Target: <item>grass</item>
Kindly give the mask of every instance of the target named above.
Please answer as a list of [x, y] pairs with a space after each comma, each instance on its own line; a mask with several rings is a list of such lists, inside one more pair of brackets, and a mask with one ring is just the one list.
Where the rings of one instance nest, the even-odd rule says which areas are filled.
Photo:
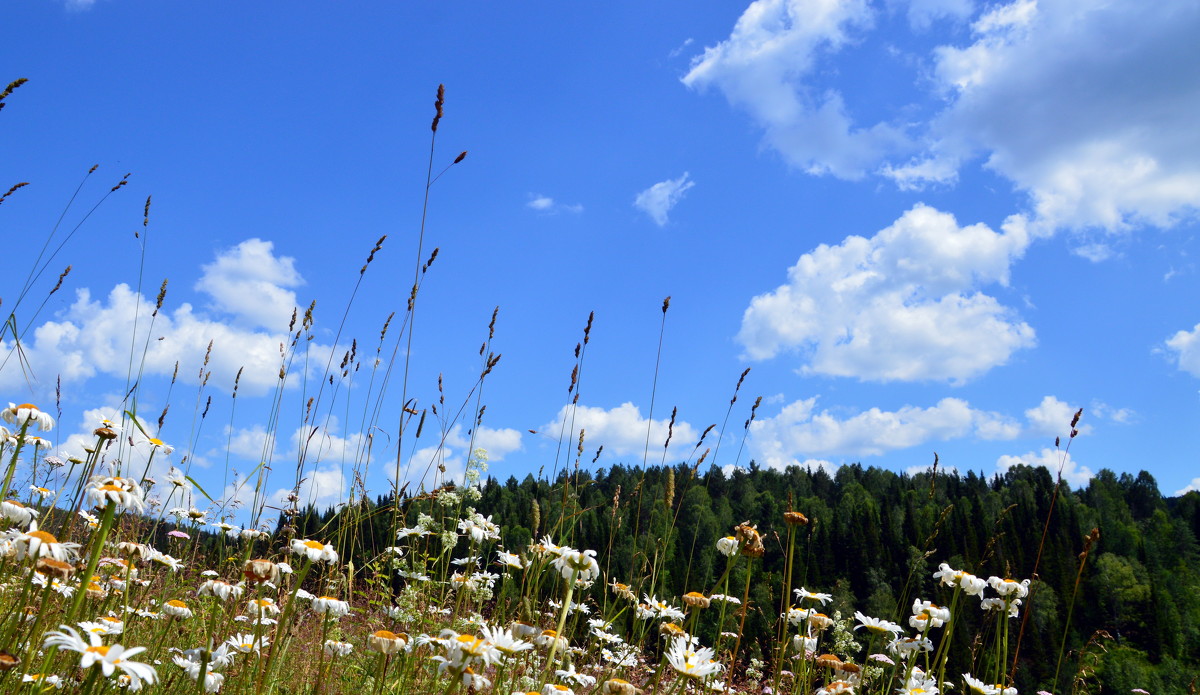
[[[649, 570], [639, 576], [613, 577], [605, 549], [570, 548], [577, 518], [569, 504], [584, 454], [584, 431], [577, 438], [570, 413], [559, 433], [559, 448], [548, 481], [564, 503], [544, 510], [535, 504], [531, 526], [538, 539], [520, 548], [507, 544], [492, 519], [474, 508], [486, 473], [486, 451], [474, 453], [462, 478], [450, 479], [443, 459], [445, 442], [456, 424], [473, 431], [484, 420], [484, 386], [501, 356], [492, 352], [495, 312], [479, 352], [478, 378], [457, 401], [449, 402], [440, 381], [437, 402], [422, 408], [411, 395], [410, 361], [423, 282], [439, 249], [425, 255], [429, 190], [466, 152], [434, 175], [445, 91], [439, 86], [430, 143], [422, 222], [406, 306], [383, 323], [373, 355], [361, 356], [355, 339], [341, 358], [312, 348], [315, 304], [295, 312], [282, 347], [270, 410], [264, 416], [263, 464], [236, 476], [226, 461], [224, 489], [233, 493], [212, 497], [190, 475], [190, 460], [162, 481], [149, 477], [155, 460], [172, 452], [151, 430], [137, 403], [151, 331], [169, 286], [163, 281], [154, 307], [141, 307], [129, 342], [127, 393], [120, 421], [97, 423], [86, 457], [66, 461], [45, 454], [49, 444], [36, 433], [53, 431], [55, 419], [48, 410], [26, 403], [2, 411], [9, 428], [0, 440], [4, 529], [0, 540], [0, 690], [39, 692], [59, 688], [83, 694], [120, 691], [187, 693], [683, 693], [704, 691], [834, 694], [952, 691], [1010, 695], [1015, 669], [1016, 620], [1030, 583], [1006, 577], [984, 578], [942, 565], [938, 603], [914, 596], [911, 613], [897, 621], [822, 612], [830, 596], [805, 588], [808, 524], [820, 522], [790, 510], [784, 519], [748, 520], [717, 542], [725, 564], [712, 586], [693, 586], [679, 597], [662, 596], [661, 551], [675, 532], [678, 518], [674, 473], [664, 500], [648, 499], [639, 486], [626, 494], [626, 504], [665, 505], [670, 524], [644, 560]], [[295, 537], [301, 486], [323, 456], [320, 429], [336, 413], [364, 433], [380, 429], [385, 405], [399, 406], [392, 504], [380, 509], [356, 503], [371, 498], [365, 486], [375, 440], [366, 436], [350, 455], [352, 487], [332, 537]], [[757, 524], [786, 524], [786, 568], [770, 644], [745, 639], [752, 565], [767, 552]], [[23, 369], [25, 336], [46, 302], [19, 321], [18, 314], [38, 281], [91, 213], [125, 184], [124, 177], [72, 229], [58, 233], [79, 192], [68, 203], [35, 262], [0, 333], [12, 346], [2, 368]], [[276, 443], [286, 398], [298, 392], [303, 436], [287, 505], [276, 509], [265, 485], [276, 464]], [[978, 595], [988, 612], [972, 664], [949, 664], [958, 612]], [[198, 374], [184, 449], [191, 451], [207, 422], [214, 397], [208, 391], [207, 353]], [[385, 514], [394, 546], [372, 550], [361, 567], [348, 559], [363, 556], [366, 541], [358, 530]], [[334, 345], [340, 340], [363, 278], [387, 237], [380, 237], [365, 259], [338, 324]], [[592, 318], [576, 348], [568, 395], [578, 403]], [[413, 461], [416, 441], [429, 430], [440, 443], [428, 461]], [[148, 198], [139, 239], [143, 257], [153, 235]], [[717, 431], [717, 452], [747, 371], [737, 381], [725, 420]], [[663, 302], [652, 410], [670, 297]], [[699, 467], [713, 449], [697, 444], [687, 464]], [[236, 405], [240, 370], [230, 400], [230, 424], [245, 418]], [[648, 428], [642, 466], [651, 465], [651, 434]], [[755, 402], [740, 438], [743, 443], [761, 399]], [[163, 431], [171, 397], [152, 431]], [[352, 406], [349, 391], [356, 379], [361, 403]], [[400, 480], [430, 480], [411, 491]], [[365, 388], [358, 367], [366, 360]]]

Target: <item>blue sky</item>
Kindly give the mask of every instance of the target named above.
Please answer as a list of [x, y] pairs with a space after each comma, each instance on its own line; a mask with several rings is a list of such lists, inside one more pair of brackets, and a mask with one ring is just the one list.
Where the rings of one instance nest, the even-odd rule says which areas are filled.
[[[404, 444], [402, 477], [415, 486], [434, 457], [460, 472], [475, 402], [471, 392], [493, 308], [500, 307], [492, 350], [504, 356], [481, 391], [487, 408], [476, 434], [499, 478], [553, 469], [564, 417], [572, 444], [585, 429], [585, 466], [641, 462], [650, 425], [650, 461], [661, 460], [669, 412], [679, 407], [668, 462], [687, 459], [704, 428], [723, 423], [738, 374], [751, 367], [715, 458], [718, 465], [876, 465], [899, 471], [941, 466], [994, 473], [1021, 461], [1057, 468], [1064, 456], [1052, 449], [1077, 407], [1085, 413], [1063, 474], [1075, 486], [1100, 469], [1152, 472], [1166, 495], [1200, 487], [1195, 460], [1200, 438], [1200, 283], [1195, 268], [1200, 146], [1192, 120], [1200, 104], [1199, 10], [1193, 3], [929, 0], [775, 0], [746, 3], [263, 3], [233, 7], [118, 0], [10, 2], [1, 81], [28, 77], [0, 113], [3, 186], [30, 181], [0, 206], [8, 272], [0, 293], [24, 333], [30, 377], [9, 357], [0, 373], [8, 401], [49, 404], [61, 375], [63, 419], [52, 437], [69, 454], [124, 397], [132, 352], [142, 365], [137, 414], [177, 451], [154, 466], [181, 465], [212, 494], [245, 495], [235, 484], [270, 451], [270, 494], [293, 487], [300, 459], [303, 496], [325, 506], [343, 499], [356, 472], [377, 492], [394, 476], [408, 297], [414, 271], [436, 85], [447, 85], [434, 173], [469, 151], [432, 186], [423, 253], [440, 249], [418, 296], [407, 391], [419, 410], [436, 403], [442, 373], [448, 417]], [[280, 398], [273, 397], [291, 308], [317, 300], [307, 371], [294, 360]], [[78, 183], [96, 163], [51, 245], [67, 241], [18, 307], [22, 283]], [[588, 312], [596, 312], [574, 408], [567, 387]], [[322, 445], [297, 453], [304, 404], [326, 381], [310, 421]], [[338, 360], [357, 339], [359, 372], [327, 383], [326, 356]], [[389, 235], [346, 310], [365, 257], [382, 234]], [[383, 321], [396, 311], [374, 380], [370, 375]], [[663, 298], [669, 295], [660, 366], [651, 407]], [[127, 171], [130, 181], [65, 236]], [[739, 458], [744, 422], [757, 395], [764, 397]], [[35, 310], [67, 263], [73, 272], [39, 312]], [[170, 279], [162, 312], [146, 327], [162, 279]], [[208, 341], [214, 342], [206, 386], [198, 378]], [[229, 393], [243, 367], [236, 407]]]

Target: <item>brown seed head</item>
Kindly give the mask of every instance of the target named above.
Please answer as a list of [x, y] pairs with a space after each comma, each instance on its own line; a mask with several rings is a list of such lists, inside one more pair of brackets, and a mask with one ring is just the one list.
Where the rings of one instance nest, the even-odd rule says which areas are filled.
[[805, 515], [799, 512], [793, 511], [784, 512], [784, 521], [789, 525], [795, 526], [799, 525], [803, 526], [808, 525], [809, 521]]

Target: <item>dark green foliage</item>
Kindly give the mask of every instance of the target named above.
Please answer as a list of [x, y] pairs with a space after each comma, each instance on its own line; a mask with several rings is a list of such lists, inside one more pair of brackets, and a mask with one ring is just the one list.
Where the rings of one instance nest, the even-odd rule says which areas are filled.
[[[790, 508], [805, 513], [813, 523], [798, 528], [793, 586], [835, 594], [837, 607], [905, 623], [914, 597], [945, 601], [947, 594], [930, 575], [941, 561], [980, 576], [1026, 578], [1032, 575], [1056, 483], [1047, 469], [1018, 466], [994, 478], [923, 473], [909, 476], [857, 465], [842, 466], [833, 477], [823, 470], [740, 468], [727, 475], [714, 466], [701, 475], [684, 465], [674, 467], [674, 506], [666, 506], [667, 469], [617, 466], [592, 473], [581, 471], [554, 480], [488, 481], [475, 508], [501, 525], [505, 547], [519, 552], [532, 540], [531, 511], [535, 498], [542, 509], [538, 536], [549, 533], [556, 543], [597, 550], [606, 581], [617, 580], [676, 603], [686, 590], [714, 593], [727, 561], [715, 551], [715, 541], [745, 520], [758, 525], [766, 547], [765, 556], [753, 562], [746, 638], [769, 643], [780, 607], [789, 531], [781, 515]], [[1022, 692], [1067, 692], [1080, 663], [1079, 649], [1100, 630], [1112, 637], [1094, 641], [1094, 692], [1171, 691], [1200, 672], [1200, 493], [1164, 500], [1152, 476], [1100, 472], [1084, 490], [1060, 489], [1046, 535], [1016, 678]], [[373, 508], [385, 513], [359, 513], [358, 565], [390, 544], [391, 500], [382, 497]], [[983, 628], [977, 599], [963, 596], [953, 648], [954, 663], [970, 664], [971, 639]], [[1090, 553], [1078, 589], [1061, 683], [1050, 685], [1087, 534], [1095, 526], [1102, 535]], [[297, 533], [333, 538], [339, 522], [332, 511], [321, 514], [309, 509], [296, 519]], [[746, 578], [743, 560], [730, 576], [729, 593], [741, 598]], [[714, 637], [715, 625], [702, 622], [699, 632], [706, 641]], [[406, 498], [400, 508], [413, 522], [415, 501]], [[598, 605], [606, 600], [599, 582], [590, 595]]]

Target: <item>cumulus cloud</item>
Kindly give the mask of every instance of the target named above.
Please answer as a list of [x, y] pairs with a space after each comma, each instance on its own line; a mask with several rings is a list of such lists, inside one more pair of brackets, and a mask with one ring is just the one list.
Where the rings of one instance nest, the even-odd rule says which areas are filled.
[[1174, 496], [1181, 496], [1189, 493], [1190, 492], [1200, 492], [1200, 476], [1192, 480], [1188, 485], [1174, 493]]
[[1200, 102], [1200, 74], [1179, 68], [1195, 62], [1194, 40], [1200, 25], [1200, 7], [1186, 3], [1158, 3], [1151, 7], [1133, 0], [1020, 0], [988, 9], [973, 25], [973, 42], [965, 46], [941, 46], [935, 53], [935, 78], [951, 103], [930, 125], [931, 141], [937, 144], [931, 156], [961, 160], [980, 152], [989, 166], [1029, 194], [1043, 228], [1096, 226], [1111, 229], [1146, 223], [1165, 226], [1200, 206], [1200, 140], [1190, 122]]
[[[646, 449], [647, 433], [649, 428], [649, 448], [652, 456], [659, 456], [667, 439], [670, 418], [648, 420], [640, 414], [640, 409], [631, 402], [609, 409], [590, 406], [564, 406], [552, 421], [539, 428], [545, 437], [556, 438], [562, 430], [565, 422], [574, 429], [564, 435], [573, 443], [580, 429], [585, 430], [585, 446], [593, 449], [603, 444], [605, 452], [623, 456], [641, 456]], [[688, 423], [677, 419], [673, 428], [668, 457], [681, 457], [690, 454], [700, 434]]]
[[1190, 331], [1181, 330], [1165, 341], [1165, 351], [1173, 357], [1177, 368], [1194, 376], [1200, 377], [1200, 324], [1198, 324]]
[[902, 5], [907, 5], [906, 10], [907, 19], [912, 27], [917, 30], [922, 31], [929, 29], [934, 22], [940, 20], [961, 21], [971, 16], [974, 11], [974, 3], [970, 0], [907, 0], [895, 4]]
[[[410, 491], [430, 488], [443, 481], [459, 483], [463, 482], [469, 448], [486, 450], [489, 464], [502, 461], [507, 455], [521, 450], [523, 446], [521, 432], [510, 428], [490, 428], [482, 425], [474, 429], [474, 443], [469, 432], [457, 423], [448, 432], [442, 442], [417, 449], [401, 464], [399, 485], [408, 484]], [[389, 481], [395, 482], [397, 473], [394, 465], [386, 465], [386, 475]], [[444, 473], [439, 471], [439, 466], [445, 469]]]
[[[1050, 395], [1046, 395], [1038, 405], [1025, 411], [1025, 415], [1028, 422], [1028, 434], [1035, 436], [1056, 437], [1061, 436], [1065, 438], [1070, 434], [1070, 427], [1073, 417], [1079, 408]], [[1089, 424], [1081, 424], [1076, 427], [1079, 434], [1088, 434], [1093, 430]]]
[[289, 289], [303, 284], [303, 279], [296, 270], [294, 258], [274, 256], [272, 242], [258, 239], [249, 239], [230, 249], [220, 252], [214, 262], [203, 266], [203, 273], [194, 288], [211, 296], [216, 309], [244, 321], [249, 325], [281, 332], [286, 330], [297, 304], [295, 293]]
[[1029, 241], [1021, 218], [1010, 218], [997, 233], [981, 223], [960, 228], [953, 216], [919, 204], [872, 238], [850, 236], [837, 246], [820, 245], [788, 270], [788, 283], [754, 298], [746, 310], [738, 337], [748, 359], [770, 359], [787, 350], [802, 354], [802, 372], [880, 381], [945, 380], [957, 385], [1007, 361], [1014, 351], [1035, 345], [1034, 330], [993, 297], [978, 290], [985, 285], [1007, 285], [1011, 263], [1022, 255]]
[[[876, 171], [905, 188], [954, 183], [962, 166], [979, 160], [1028, 195], [1037, 232], [1093, 227], [1115, 230], [1146, 224], [1169, 226], [1200, 209], [1200, 136], [1191, 122], [1200, 106], [1200, 72], [1183, 68], [1195, 63], [1195, 37], [1200, 28], [1200, 7], [1193, 3], [1144, 3], [1137, 0], [1014, 0], [1000, 5], [959, 0], [897, 0], [892, 7], [904, 7], [915, 30], [926, 30], [938, 19], [964, 20], [978, 10], [966, 41], [947, 42], [913, 62], [923, 66], [912, 73], [913, 86], [929, 89], [929, 117], [904, 102], [872, 126], [857, 122], [829, 80], [837, 71], [829, 56], [852, 51], [872, 30], [874, 12], [867, 0], [757, 0], [746, 9], [727, 38], [697, 56], [683, 82], [692, 89], [716, 88], [764, 129], [766, 143], [794, 165], [812, 173], [854, 178]], [[1097, 246], [1082, 250], [1093, 257], [1105, 250]], [[855, 102], [866, 95], [848, 94]]]
[[[182, 450], [181, 443], [168, 440], [164, 442], [175, 450], [170, 453], [158, 448], [151, 457], [152, 448], [146, 439], [158, 436], [156, 423], [138, 415], [136, 424], [126, 416], [121, 408], [115, 405], [104, 405], [84, 410], [73, 425], [63, 422], [59, 423], [63, 433], [67, 433], [56, 452], [62, 458], [74, 457], [85, 460], [89, 456], [86, 451], [98, 444], [94, 431], [105, 421], [116, 423], [118, 428], [123, 427], [120, 438], [101, 445], [96, 473], [116, 473], [119, 465], [121, 475], [141, 480], [143, 474], [159, 483], [153, 489], [153, 497], [163, 501], [171, 487], [165, 483], [166, 475], [174, 470], [187, 452]], [[60, 495], [66, 495], [73, 477], [49, 480], [49, 486], [57, 489]], [[60, 468], [55, 475], [81, 472], [73, 467]], [[38, 485], [46, 481], [41, 477], [47, 470], [43, 466], [38, 477]], [[172, 505], [182, 503], [178, 494], [172, 497]], [[120, 397], [110, 396], [105, 399], [115, 404]], [[134, 445], [128, 445], [131, 438]]]
[[[211, 374], [209, 385], [227, 391], [232, 389], [235, 376], [243, 367], [239, 388], [250, 394], [263, 394], [276, 386], [285, 348], [291, 340], [285, 332], [293, 306], [294, 295], [282, 285], [272, 284], [272, 279], [285, 283], [300, 282], [290, 259], [273, 257], [269, 243], [252, 240], [219, 255], [215, 262], [206, 266], [197, 288], [209, 293], [213, 300], [213, 314], [199, 313], [187, 302], [172, 312], [163, 309], [151, 320], [155, 300], [136, 292], [124, 283], [116, 285], [105, 298], [95, 299], [88, 288], [77, 289], [75, 302], [57, 317], [36, 327], [23, 347], [34, 377], [45, 387], [60, 377], [64, 383], [79, 383], [101, 374], [125, 378], [133, 349], [145, 375], [171, 376], [178, 363], [180, 380], [196, 382], [210, 341], [213, 345], [207, 369]], [[24, 376], [14, 356], [0, 370], [0, 386], [9, 388], [24, 384]], [[315, 342], [308, 345], [313, 365], [322, 364], [332, 348]], [[7, 356], [15, 349], [11, 341], [0, 341], [0, 350]], [[237, 287], [253, 294], [256, 299], [238, 300]], [[286, 303], [288, 307], [280, 325], [276, 319]], [[263, 266], [257, 274], [250, 266], [256, 264]]]
[[829, 173], [844, 178], [858, 178], [876, 167], [883, 156], [908, 149], [903, 131], [884, 122], [868, 128], [856, 127], [838, 90], [816, 88], [809, 79], [818, 68], [823, 56], [839, 52], [872, 24], [874, 15], [867, 0], [756, 0], [741, 14], [728, 38], [695, 57], [682, 83], [695, 90], [718, 89], [734, 107], [745, 110], [765, 130], [765, 142], [780, 153], [789, 164], [815, 174]]
[[879, 456], [889, 451], [913, 447], [928, 442], [970, 437], [985, 439], [1012, 439], [1021, 432], [1018, 424], [1000, 414], [971, 408], [966, 401], [955, 398], [944, 398], [932, 407], [905, 406], [894, 411], [885, 411], [875, 408], [844, 417], [828, 410], [816, 410], [817, 397], [789, 403], [776, 415], [755, 420], [750, 426], [750, 446], [757, 460], [776, 468], [799, 465], [815, 457], [850, 457]]
[[525, 206], [531, 209], [546, 214], [556, 214], [560, 212], [578, 213], [582, 212], [583, 208], [582, 204], [565, 204], [555, 201], [553, 198], [539, 194], [530, 194], [530, 198]]
[[1086, 486], [1095, 474], [1087, 467], [1079, 465], [1072, 457], [1069, 452], [1044, 447], [1039, 453], [1029, 452], [1021, 456], [1005, 455], [1000, 457], [996, 463], [1000, 473], [1005, 473], [1015, 465], [1040, 466], [1048, 469], [1053, 476], [1057, 476], [1061, 466], [1063, 480], [1076, 487]]
[[685, 171], [682, 176], [676, 179], [669, 179], [655, 184], [637, 195], [633, 206], [646, 213], [660, 228], [668, 223], [668, 214], [694, 184], [689, 178], [689, 173]]

